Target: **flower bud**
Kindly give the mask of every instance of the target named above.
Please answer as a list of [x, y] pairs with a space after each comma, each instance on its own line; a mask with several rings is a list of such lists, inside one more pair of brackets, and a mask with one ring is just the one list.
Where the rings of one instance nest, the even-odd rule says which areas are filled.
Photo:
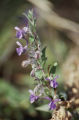
[[24, 60], [22, 63], [22, 67], [27, 67], [30, 63], [31, 65], [31, 61], [29, 60]]
[[33, 78], [35, 75], [35, 70], [33, 69], [30, 74]]

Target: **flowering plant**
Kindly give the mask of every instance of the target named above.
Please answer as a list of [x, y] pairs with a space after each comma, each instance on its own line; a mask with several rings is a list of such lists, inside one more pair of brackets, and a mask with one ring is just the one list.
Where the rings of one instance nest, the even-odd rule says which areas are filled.
[[30, 102], [33, 103], [39, 99], [41, 100], [45, 100], [44, 99], [49, 101], [48, 104], [50, 110], [56, 109], [56, 105], [58, 104], [60, 100], [57, 95], [56, 92], [58, 85], [57, 81], [55, 80], [59, 78], [58, 77], [55, 73], [56, 71], [57, 62], [56, 64], [56, 61], [52, 67], [51, 65], [47, 67], [47, 70], [45, 67], [47, 59], [46, 54], [46, 48], [45, 46], [42, 50], [41, 44], [39, 38], [37, 34], [36, 27], [36, 18], [33, 13], [34, 12], [29, 10], [27, 15], [24, 12], [24, 14], [28, 20], [28, 24], [24, 27], [21, 30], [19, 27], [15, 27], [16, 33], [16, 37], [19, 39], [25, 40], [26, 41], [26, 45], [24, 47], [18, 40], [16, 43], [18, 46], [18, 48], [16, 48], [16, 51], [19, 56], [24, 53], [25, 55], [27, 52], [28, 58], [29, 59], [27, 59], [22, 62], [22, 66], [25, 67], [26, 67], [30, 64], [32, 68], [30, 75], [32, 77], [33, 77], [36, 83], [36, 85], [34, 89], [34, 90], [29, 89], [30, 97]]

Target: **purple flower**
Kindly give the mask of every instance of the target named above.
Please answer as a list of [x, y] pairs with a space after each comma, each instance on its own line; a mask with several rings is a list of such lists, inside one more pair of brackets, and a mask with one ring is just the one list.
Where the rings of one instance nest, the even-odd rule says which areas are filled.
[[24, 36], [23, 35], [22, 31], [19, 27], [15, 27], [16, 33], [16, 37], [20, 39]]
[[27, 47], [28, 46], [23, 47], [21, 43], [18, 41], [16, 43], [19, 47], [20, 48], [16, 48], [16, 51], [19, 56], [26, 51]]
[[56, 100], [51, 100], [49, 104], [50, 110], [52, 110], [56, 109], [56, 103], [60, 101], [60, 99], [54, 99]]
[[57, 84], [56, 80], [50, 80], [50, 86], [54, 88], [57, 88], [58, 86], [58, 82]]
[[40, 97], [38, 96], [36, 96], [34, 92], [35, 91], [29, 90], [30, 94], [31, 94], [30, 97], [30, 102], [33, 103]]
[[47, 79], [50, 83], [50, 86], [54, 88], [57, 88], [58, 86], [58, 82], [57, 84], [56, 80], [58, 77], [57, 75], [53, 80], [50, 78], [46, 78], [46, 81]]
[[20, 28], [16, 26], [15, 28], [16, 32], [16, 36], [18, 39], [22, 39], [23, 38], [25, 33], [27, 33], [28, 29], [28, 27], [23, 27], [25, 28], [21, 29]]
[[49, 105], [49, 109], [52, 110], [56, 109], [56, 103], [62, 100], [58, 99], [56, 99], [52, 100], [52, 99], [48, 97], [44, 97], [44, 99], [46, 99], [50, 101], [51, 102], [47, 105]]
[[56, 107], [56, 105], [54, 101], [51, 101], [49, 104], [50, 110], [54, 110]]

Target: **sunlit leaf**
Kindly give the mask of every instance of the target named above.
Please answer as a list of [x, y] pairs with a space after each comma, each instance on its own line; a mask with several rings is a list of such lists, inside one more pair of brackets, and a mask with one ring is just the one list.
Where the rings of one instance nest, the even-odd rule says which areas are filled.
[[43, 105], [39, 107], [38, 107], [35, 109], [39, 111], [50, 112], [49, 109], [49, 108], [48, 104], [44, 104], [46, 105]]

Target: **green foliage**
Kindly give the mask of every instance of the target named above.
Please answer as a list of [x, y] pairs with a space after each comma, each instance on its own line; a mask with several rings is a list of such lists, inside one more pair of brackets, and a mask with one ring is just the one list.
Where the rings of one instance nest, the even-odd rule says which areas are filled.
[[23, 14], [28, 20], [29, 28], [30, 26], [31, 30], [35, 30], [35, 19], [33, 17], [33, 10], [29, 10], [28, 14], [24, 13]]
[[48, 104], [44, 104], [46, 105], [43, 105], [39, 107], [36, 108], [36, 110], [46, 112], [50, 112], [49, 109], [49, 108]]
[[34, 29], [35, 28], [36, 28], [35, 24], [36, 26], [36, 18], [35, 20], [33, 10], [29, 10], [28, 15], [28, 20], [30, 20], [29, 23], [30, 21]]
[[15, 107], [24, 107], [28, 108], [30, 106], [29, 103], [29, 94], [24, 92], [21, 93], [21, 92], [10, 84], [4, 81], [0, 81], [0, 97], [1, 95], [0, 103], [4, 103], [6, 101], [10, 106]]
[[33, 12], [34, 11], [30, 10], [28, 12], [28, 17], [31, 21], [33, 18]]
[[35, 75], [38, 79], [42, 79], [43, 75], [43, 72], [41, 70], [37, 70], [35, 73]]
[[45, 46], [42, 50], [42, 55], [41, 57], [42, 63], [43, 68], [45, 64], [47, 59], [46, 54], [46, 48]]
[[67, 94], [64, 92], [60, 92], [59, 94], [59, 98], [62, 100], [67, 100]]
[[45, 89], [45, 93], [48, 97], [50, 94], [50, 92], [48, 88]]
[[56, 61], [54, 64], [50, 69], [49, 75], [50, 74], [55, 74], [57, 66], [58, 65]]
[[[19, 116], [22, 117], [22, 113], [23, 114], [21, 110], [25, 110], [26, 111], [27, 109], [27, 113], [31, 115], [36, 115], [36, 112], [32, 104], [30, 104], [29, 99], [29, 94], [30, 93], [26, 92], [26, 88], [25, 90], [20, 90], [22, 91], [19, 90], [15, 87], [9, 83], [4, 81], [5, 80], [0, 80], [0, 115], [3, 115], [3, 113], [6, 119], [8, 116], [10, 117], [13, 111], [14, 113], [14, 117], [17, 117], [17, 120], [20, 120]], [[32, 82], [30, 78], [29, 80], [30, 77], [27, 77], [27, 81], [26, 79], [28, 85]], [[5, 106], [5, 107], [2, 106], [6, 105]], [[16, 109], [16, 113], [15, 111]]]
[[34, 42], [34, 37], [32, 36], [29, 37], [29, 42], [32, 43]]
[[46, 48], [45, 46], [42, 50], [42, 57], [41, 55], [42, 61], [43, 61], [47, 60], [46, 53]]

